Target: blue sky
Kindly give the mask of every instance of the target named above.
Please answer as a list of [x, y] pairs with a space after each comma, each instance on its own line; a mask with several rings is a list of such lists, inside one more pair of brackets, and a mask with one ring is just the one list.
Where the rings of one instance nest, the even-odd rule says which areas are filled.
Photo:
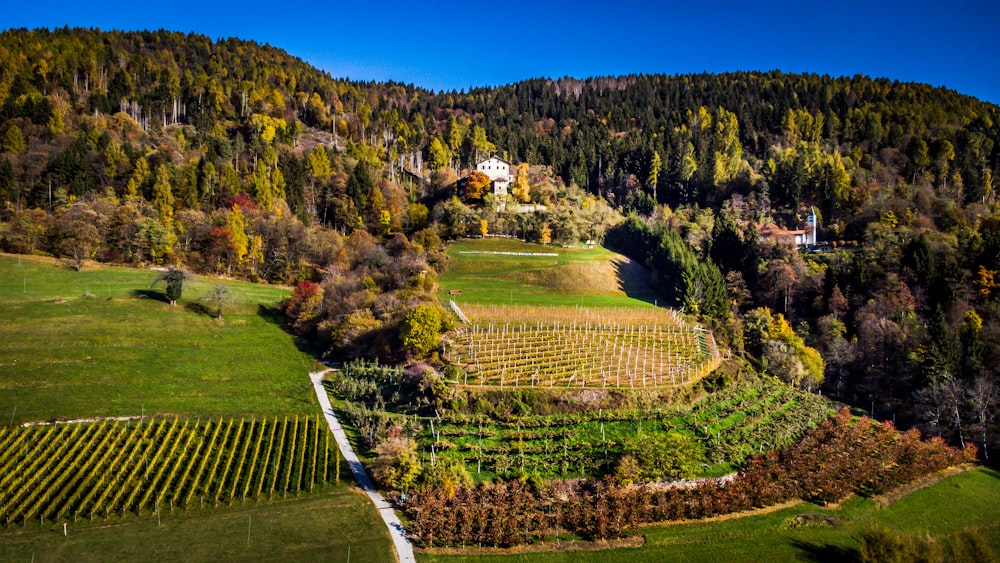
[[862, 74], [947, 87], [1000, 105], [1000, 3], [995, 0], [911, 0], [738, 2], [729, 0], [690, 0], [686, 2], [595, 1], [423, 2], [213, 2], [87, 2], [10, 2], [0, 15], [0, 27], [98, 27], [102, 29], [167, 29], [205, 34], [215, 39], [233, 36], [278, 46], [334, 75], [364, 80], [396, 80], [436, 90], [466, 89], [472, 86], [505, 84], [529, 78], [660, 73], [673, 74], [776, 69], [836, 76]]

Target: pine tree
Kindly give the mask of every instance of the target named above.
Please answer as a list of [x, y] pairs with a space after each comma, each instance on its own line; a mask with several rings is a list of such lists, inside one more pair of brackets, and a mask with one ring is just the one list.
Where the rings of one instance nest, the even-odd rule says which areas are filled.
[[156, 179], [153, 186], [152, 200], [152, 204], [159, 215], [160, 219], [164, 224], [168, 225], [172, 222], [173, 214], [174, 198], [170, 178], [170, 171], [167, 165], [161, 165], [157, 167], [156, 175]]

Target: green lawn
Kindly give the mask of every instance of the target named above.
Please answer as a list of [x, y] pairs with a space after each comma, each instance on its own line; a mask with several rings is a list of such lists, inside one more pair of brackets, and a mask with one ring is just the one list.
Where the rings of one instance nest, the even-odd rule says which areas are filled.
[[[1000, 555], [1000, 471], [978, 468], [948, 478], [937, 484], [914, 493], [887, 508], [878, 509], [870, 499], [853, 498], [835, 510], [826, 510], [814, 505], [804, 504], [769, 514], [717, 522], [651, 526], [643, 529], [647, 544], [643, 548], [599, 551], [550, 552], [497, 556], [435, 556], [420, 554], [420, 561], [441, 561], [624, 562], [633, 563], [675, 561], [696, 562], [829, 561], [845, 561], [855, 547], [857, 534], [876, 524], [909, 533], [928, 533], [939, 536], [970, 528], [980, 529], [989, 540], [994, 551]], [[790, 527], [789, 522], [798, 514], [829, 514], [836, 518], [838, 526]]]
[[[439, 278], [441, 299], [445, 302], [452, 298], [459, 303], [482, 303], [538, 305], [645, 306], [653, 304], [657, 298], [648, 285], [641, 267], [628, 263], [624, 257], [601, 247], [587, 248], [571, 248], [520, 242], [515, 239], [463, 239], [451, 244], [448, 251], [450, 262], [448, 270]], [[534, 254], [525, 256], [489, 254], [498, 252]], [[450, 295], [451, 290], [460, 290], [462, 295]]]
[[289, 292], [283, 288], [225, 281], [229, 294], [222, 321], [215, 320], [208, 294], [220, 281], [198, 277], [185, 283], [183, 297], [174, 308], [160, 299], [163, 286], [150, 287], [158, 272], [96, 265], [79, 273], [45, 259], [0, 255], [0, 415], [6, 423], [64, 418], [150, 414], [194, 416], [307, 414], [315, 411], [307, 374], [316, 364], [282, 328], [275, 303]]
[[0, 532], [0, 561], [319, 561], [384, 562], [393, 560], [394, 555], [388, 531], [369, 501], [360, 491], [349, 485], [341, 485], [335, 491], [258, 505], [248, 502], [244, 505], [237, 503], [231, 508], [162, 512], [159, 524], [155, 517], [131, 517], [69, 522], [67, 537], [59, 523], [46, 525], [30, 524], [22, 530], [16, 527]]

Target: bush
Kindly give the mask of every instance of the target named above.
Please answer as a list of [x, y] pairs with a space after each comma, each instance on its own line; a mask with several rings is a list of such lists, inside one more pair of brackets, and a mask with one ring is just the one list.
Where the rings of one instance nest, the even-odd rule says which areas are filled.
[[705, 459], [704, 449], [700, 442], [689, 436], [678, 432], [670, 432], [650, 435], [639, 434], [627, 440], [624, 445], [625, 454], [634, 458], [641, 472], [642, 481], [655, 481], [688, 477], [696, 474]]
[[420, 476], [420, 484], [422, 489], [437, 488], [441, 490], [447, 498], [452, 498], [459, 489], [472, 487], [474, 482], [464, 465], [457, 463], [438, 462], [435, 466], [425, 468]]
[[930, 537], [923, 537], [904, 535], [896, 531], [885, 528], [877, 527], [861, 533], [858, 539], [858, 560], [862, 563], [892, 563], [937, 562], [943, 560], [943, 555], [940, 545]]
[[395, 437], [386, 440], [378, 445], [375, 450], [377, 457], [373, 465], [373, 475], [378, 483], [385, 488], [404, 491], [409, 490], [415, 483], [421, 472], [420, 462], [417, 453], [417, 444], [413, 440], [403, 437]]

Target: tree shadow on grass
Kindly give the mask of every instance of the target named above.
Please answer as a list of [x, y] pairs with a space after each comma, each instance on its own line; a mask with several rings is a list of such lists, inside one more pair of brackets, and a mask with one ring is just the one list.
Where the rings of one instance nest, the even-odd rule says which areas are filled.
[[624, 258], [613, 261], [618, 281], [619, 287], [628, 297], [649, 303], [657, 303], [663, 306], [663, 300], [654, 287], [654, 280], [651, 272], [641, 264], [628, 258]]
[[[257, 313], [259, 317], [268, 322], [279, 327], [287, 333], [292, 334], [288, 328], [287, 318], [281, 308], [274, 306], [260, 304], [258, 307]], [[298, 350], [315, 358], [319, 359], [322, 353], [315, 345], [306, 339], [298, 335], [293, 335], [295, 344]]]
[[818, 544], [795, 539], [789, 543], [802, 553], [798, 559], [818, 563], [851, 563], [859, 561], [858, 553], [855, 549], [829, 544]]
[[197, 302], [185, 302], [183, 305], [184, 309], [190, 312], [215, 318], [216, 316], [216, 311], [211, 309], [203, 303]]
[[285, 328], [286, 324], [287, 318], [280, 308], [275, 306], [260, 304], [257, 311], [258, 316], [272, 324], [278, 325]]
[[1000, 479], [1000, 457], [995, 456], [984, 462], [981, 462], [987, 470], [983, 473], [996, 479]]
[[131, 291], [131, 295], [136, 298], [145, 299], [150, 299], [169, 304], [169, 301], [163, 292], [150, 289], [139, 289]]

